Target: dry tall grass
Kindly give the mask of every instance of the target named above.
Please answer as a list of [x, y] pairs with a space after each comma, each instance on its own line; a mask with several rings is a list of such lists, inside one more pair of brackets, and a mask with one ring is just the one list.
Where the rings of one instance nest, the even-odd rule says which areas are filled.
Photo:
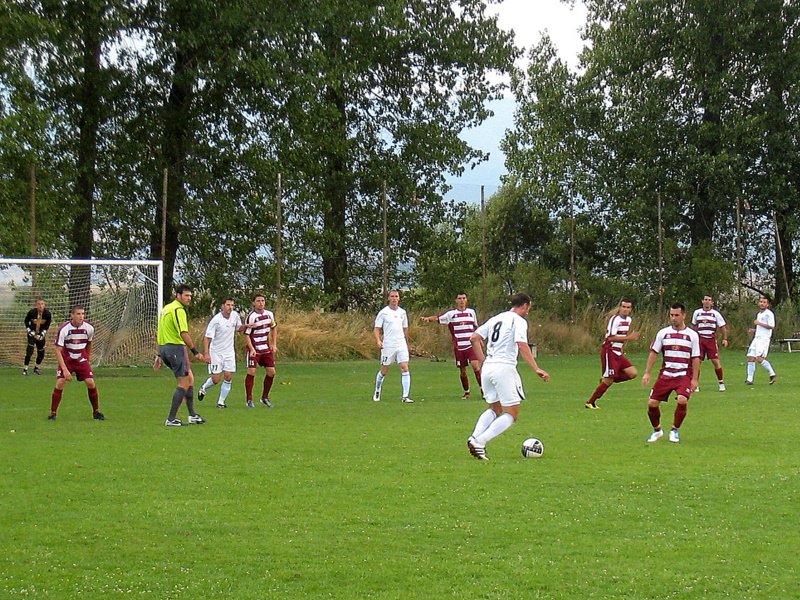
[[[377, 359], [379, 355], [373, 336], [374, 314], [353, 312], [343, 313], [303, 312], [290, 309], [277, 312], [279, 357], [291, 360], [318, 360], [329, 361], [353, 359]], [[555, 320], [548, 315], [532, 312], [529, 316], [529, 342], [537, 344], [540, 352], [549, 355], [572, 354], [590, 354], [598, 352], [608, 320], [613, 312], [602, 312], [592, 308], [587, 308], [579, 312], [574, 323]], [[452, 360], [452, 344], [448, 329], [442, 325], [420, 322], [420, 316], [434, 314], [436, 310], [425, 310], [421, 312], [409, 312], [409, 330], [411, 355]], [[658, 330], [668, 324], [667, 312], [662, 314], [653, 312], [634, 312], [634, 330], [642, 333], [640, 339], [626, 344], [626, 352], [645, 352]], [[747, 331], [757, 310], [748, 306], [725, 314], [729, 322], [729, 337], [732, 348], [745, 348], [751, 338]], [[779, 330], [774, 334], [775, 339], [792, 334], [797, 319], [778, 314]], [[206, 322], [193, 322], [191, 334], [197, 346], [201, 349]], [[691, 318], [693, 307], [688, 310], [687, 320]], [[238, 343], [243, 347], [241, 338]]]

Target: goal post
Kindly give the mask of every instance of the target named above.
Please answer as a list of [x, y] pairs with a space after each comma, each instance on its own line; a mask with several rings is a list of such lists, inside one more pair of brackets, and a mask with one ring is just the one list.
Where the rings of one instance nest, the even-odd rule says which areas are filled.
[[[163, 263], [159, 260], [0, 258], [0, 340], [0, 366], [23, 366], [27, 341], [24, 320], [27, 313], [35, 304], [36, 299], [41, 297], [52, 314], [52, 323], [47, 333], [44, 367], [54, 367], [56, 363], [53, 346], [59, 326], [67, 320], [72, 306], [81, 305], [86, 309], [86, 319], [96, 327], [92, 349], [92, 364], [96, 367], [102, 365], [142, 365], [151, 363], [156, 343], [158, 316], [162, 306], [163, 290]], [[30, 366], [36, 361], [35, 351]]]

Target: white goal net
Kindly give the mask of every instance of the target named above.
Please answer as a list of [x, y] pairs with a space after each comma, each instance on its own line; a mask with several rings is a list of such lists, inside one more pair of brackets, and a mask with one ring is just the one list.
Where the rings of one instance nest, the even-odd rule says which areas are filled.
[[[37, 298], [43, 299], [52, 316], [52, 323], [47, 331], [44, 367], [54, 367], [56, 363], [53, 346], [59, 326], [67, 320], [72, 306], [81, 305], [86, 309], [86, 318], [96, 327], [91, 357], [93, 366], [150, 364], [156, 345], [157, 322], [163, 295], [163, 266], [160, 260], [78, 260], [56, 259], [16, 259], [0, 258], [0, 345], [0, 365], [22, 366], [26, 351], [27, 337], [24, 321], [29, 310], [34, 307]], [[34, 351], [31, 363], [32, 367], [37, 356]]]

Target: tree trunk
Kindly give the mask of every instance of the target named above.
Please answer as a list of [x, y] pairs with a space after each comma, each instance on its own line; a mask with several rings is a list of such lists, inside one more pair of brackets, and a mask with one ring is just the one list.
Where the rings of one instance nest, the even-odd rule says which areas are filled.
[[327, 204], [323, 220], [324, 227], [322, 249], [323, 281], [325, 293], [333, 299], [329, 309], [335, 312], [348, 310], [348, 265], [346, 241], [346, 214], [348, 187], [347, 162], [346, 154], [347, 134], [345, 104], [344, 97], [339, 91], [329, 87], [325, 93], [330, 105], [335, 106], [338, 119], [331, 125], [336, 131], [335, 139], [340, 142], [326, 151], [324, 193]]
[[[776, 237], [775, 250], [776, 258], [775, 262], [776, 280], [775, 303], [779, 304], [785, 301], [790, 301], [794, 288], [794, 270], [792, 248], [793, 241], [790, 227], [786, 224], [790, 221], [791, 216], [780, 212], [776, 212]], [[786, 295], [786, 290], [789, 290], [789, 296]]]
[[[78, 127], [79, 131], [79, 142], [77, 156], [77, 175], [75, 187], [75, 194], [77, 202], [71, 235], [72, 258], [92, 258], [93, 250], [93, 221], [98, 135], [101, 117], [100, 60], [101, 52], [100, 15], [94, 13], [90, 5], [82, 25], [83, 57], [82, 61], [83, 75], [79, 94], [80, 112]], [[90, 269], [84, 266], [73, 266], [70, 272], [69, 293], [70, 305], [82, 304], [85, 308], [88, 317], [91, 313], [90, 304]]]
[[[169, 96], [163, 110], [162, 132], [162, 155], [163, 167], [167, 169], [168, 177], [166, 208], [167, 216], [164, 255], [164, 301], [169, 302], [173, 297], [174, 270], [183, 227], [182, 212], [185, 202], [185, 166], [193, 97], [194, 77], [191, 67], [192, 59], [191, 51], [179, 46], [177, 50], [172, 83]], [[157, 199], [155, 214], [156, 221], [151, 240], [151, 255], [159, 259], [162, 254], [161, 249], [163, 214], [163, 168], [154, 181]]]

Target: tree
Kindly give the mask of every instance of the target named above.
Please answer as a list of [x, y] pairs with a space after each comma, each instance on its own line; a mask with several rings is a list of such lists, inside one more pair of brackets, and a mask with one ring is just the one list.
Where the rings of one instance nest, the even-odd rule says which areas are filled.
[[393, 207], [403, 217], [391, 220], [391, 236], [399, 250], [392, 258], [395, 263], [408, 259], [408, 249], [419, 242], [424, 222], [441, 218], [442, 212], [436, 189], [442, 185], [444, 171], [458, 171], [465, 160], [478, 158], [478, 154], [457, 137], [463, 129], [480, 123], [487, 115], [483, 102], [498, 95], [501, 85], [488, 80], [489, 71], [507, 72], [515, 55], [510, 35], [498, 29], [496, 19], [486, 16], [485, 4], [479, 0], [390, 2], [332, 0], [323, 4], [310, 2], [302, 13], [300, 28], [315, 32], [297, 62], [297, 68], [306, 78], [319, 73], [312, 96], [297, 94], [286, 106], [286, 116], [296, 140], [290, 151], [279, 147], [279, 162], [290, 161], [303, 175], [305, 186], [296, 199], [308, 206], [319, 227], [312, 245], [319, 249], [324, 289], [334, 310], [346, 309], [354, 298], [350, 280], [352, 261], [370, 261], [363, 251], [380, 248], [380, 191], [385, 181], [392, 196]]
[[[581, 73], [570, 74], [556, 59], [545, 41], [533, 50], [530, 70], [514, 84], [520, 103], [516, 131], [507, 137], [510, 173], [524, 185], [539, 186], [541, 198], [571, 197], [586, 202], [585, 210], [612, 232], [608, 270], [652, 290], [652, 275], [658, 264], [658, 240], [663, 240], [661, 256], [677, 261], [682, 271], [696, 267], [706, 273], [720, 273], [706, 263], [707, 258], [724, 270], [725, 260], [734, 255], [737, 238], [737, 207], [746, 204], [760, 225], [759, 235], [776, 231], [776, 282], [785, 289], [794, 289], [783, 280], [794, 280], [797, 201], [796, 173], [797, 121], [797, 55], [798, 7], [782, 1], [715, 2], [710, 0], [660, 1], [589, 0]], [[673, 272], [668, 287], [685, 279]]]

